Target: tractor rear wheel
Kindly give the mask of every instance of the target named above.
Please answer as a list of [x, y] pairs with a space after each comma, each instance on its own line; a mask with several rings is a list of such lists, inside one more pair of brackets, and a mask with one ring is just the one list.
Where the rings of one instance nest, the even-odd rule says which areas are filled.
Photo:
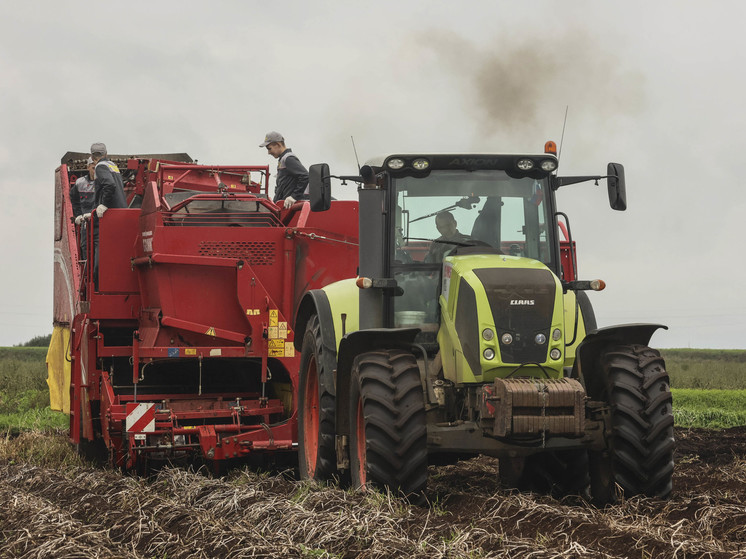
[[350, 409], [350, 462], [353, 487], [362, 489], [387, 487], [402, 494], [414, 502], [422, 502], [427, 478], [427, 434], [424, 401], [419, 369], [415, 357], [407, 351], [396, 350], [363, 353], [355, 361], [352, 375]]
[[299, 441], [298, 461], [301, 478], [325, 481], [332, 479], [337, 472], [335, 446], [335, 395], [333, 375], [324, 365], [320, 323], [317, 315], [313, 315], [309, 321], [303, 340], [300, 364], [298, 419]]
[[622, 345], [609, 348], [601, 354], [601, 369], [606, 381], [606, 398], [610, 407], [611, 436], [605, 451], [590, 452], [591, 493], [598, 505], [615, 501], [617, 497], [617, 485], [625, 497], [637, 495], [662, 498], [668, 497], [672, 489], [673, 459], [674, 444], [672, 402], [668, 375], [664, 361], [657, 350], [641, 345]]

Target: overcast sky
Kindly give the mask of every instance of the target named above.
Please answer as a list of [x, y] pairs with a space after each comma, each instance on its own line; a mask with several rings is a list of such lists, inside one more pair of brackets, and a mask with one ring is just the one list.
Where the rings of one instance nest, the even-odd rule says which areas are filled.
[[[565, 110], [569, 106], [559, 174], [604, 174], [608, 161], [625, 164], [629, 210], [617, 213], [608, 207], [605, 183], [567, 186], [558, 192], [559, 207], [570, 216], [582, 278], [604, 278], [608, 289], [591, 295], [600, 326], [631, 322], [661, 322], [671, 329], [655, 334], [651, 344], [658, 347], [746, 348], [746, 296], [743, 259], [745, 202], [740, 193], [746, 124], [746, 3], [739, 1], [491, 1], [379, 0], [375, 2], [134, 1], [101, 3], [30, 0], [4, 3], [0, 24], [0, 183], [3, 205], [0, 292], [0, 346], [13, 345], [52, 331], [53, 172], [66, 151], [87, 151], [92, 142], [104, 141], [112, 153], [185, 152], [207, 164], [275, 164], [258, 145], [268, 130], [279, 130], [305, 165], [326, 161], [339, 175], [356, 170], [350, 139], [353, 135], [361, 160], [391, 152], [541, 152], [546, 139], [561, 140]], [[355, 197], [354, 188], [336, 190], [336, 197]]]

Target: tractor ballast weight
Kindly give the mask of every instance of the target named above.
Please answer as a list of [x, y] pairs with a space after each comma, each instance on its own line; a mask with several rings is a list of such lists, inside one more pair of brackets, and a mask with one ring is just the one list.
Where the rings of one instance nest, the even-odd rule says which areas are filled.
[[[267, 196], [269, 169], [265, 166], [197, 166], [185, 153], [172, 156], [110, 156], [123, 176], [129, 208], [111, 210], [80, 227], [73, 222], [69, 188], [84, 171], [87, 154], [68, 152], [55, 174], [55, 338], [49, 352], [64, 352], [68, 365], [48, 370], [57, 407], [70, 413], [70, 439], [80, 449], [105, 455], [113, 466], [142, 471], [153, 461], [183, 457], [198, 458], [217, 467], [228, 460], [266, 453], [294, 452], [297, 447], [297, 376], [300, 358], [294, 346], [297, 329], [295, 317], [305, 293], [354, 274], [357, 261], [357, 201], [327, 201], [325, 213], [311, 212], [308, 201], [300, 201], [287, 209], [276, 206]], [[94, 246], [98, 244], [98, 277], [93, 273]], [[88, 236], [86, 253], [79, 250], [81, 236]]]
[[[587, 291], [604, 289], [602, 280], [577, 280], [577, 263], [568, 217], [556, 209], [555, 191], [565, 185], [606, 178], [611, 209], [624, 210], [627, 204], [624, 170], [621, 164], [609, 163], [606, 176], [559, 177], [556, 173], [558, 161], [553, 152], [541, 154], [396, 154], [368, 162], [357, 177], [360, 208], [358, 277], [342, 280], [306, 294], [300, 308], [309, 319], [305, 337], [297, 336], [294, 343], [303, 356], [299, 378], [300, 420], [300, 470], [303, 477], [322, 480], [337, 477], [362, 488], [386, 486], [418, 500], [425, 494], [428, 462], [482, 453], [500, 458], [500, 476], [504, 484], [562, 495], [574, 492], [604, 504], [624, 495], [669, 496], [673, 466], [673, 420], [668, 376], [659, 353], [647, 346], [659, 324], [630, 324], [598, 329]], [[326, 165], [310, 168], [310, 197], [322, 199], [331, 175]]]

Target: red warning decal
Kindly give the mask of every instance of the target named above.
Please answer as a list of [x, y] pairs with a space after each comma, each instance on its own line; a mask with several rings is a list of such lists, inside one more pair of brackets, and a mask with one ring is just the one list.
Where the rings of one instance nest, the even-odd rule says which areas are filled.
[[126, 430], [128, 433], [155, 432], [155, 416], [156, 410], [155, 403], [126, 403]]

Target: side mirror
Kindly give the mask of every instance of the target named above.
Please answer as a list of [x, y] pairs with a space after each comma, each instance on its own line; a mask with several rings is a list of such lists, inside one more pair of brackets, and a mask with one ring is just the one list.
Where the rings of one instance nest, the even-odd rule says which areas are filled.
[[331, 200], [331, 185], [329, 165], [324, 163], [311, 165], [309, 169], [309, 198], [311, 211], [316, 212], [326, 211], [330, 208]]
[[626, 185], [625, 181], [624, 168], [622, 164], [614, 163], [609, 163], [607, 167], [607, 182], [609, 201], [611, 208], [615, 210], [622, 211], [626, 210], [627, 206], [626, 195]]

